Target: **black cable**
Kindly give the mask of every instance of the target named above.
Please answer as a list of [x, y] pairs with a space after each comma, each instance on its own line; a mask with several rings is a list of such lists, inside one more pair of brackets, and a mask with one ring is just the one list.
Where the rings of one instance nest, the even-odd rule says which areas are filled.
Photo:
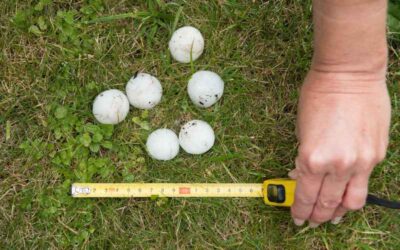
[[400, 202], [396, 201], [392, 201], [380, 198], [374, 195], [370, 194], [368, 194], [366, 203], [380, 206], [393, 209], [400, 209]]

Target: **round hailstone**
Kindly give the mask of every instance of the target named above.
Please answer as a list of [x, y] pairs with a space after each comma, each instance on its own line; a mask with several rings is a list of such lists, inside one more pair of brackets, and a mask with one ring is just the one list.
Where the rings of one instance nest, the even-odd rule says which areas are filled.
[[199, 120], [193, 120], [186, 123], [181, 129], [179, 135], [179, 141], [180, 145], [187, 153], [192, 154], [202, 154], [206, 152], [211, 149], [214, 144], [215, 138], [214, 132], [211, 126], [207, 122]]
[[129, 101], [131, 105], [137, 108], [142, 109], [150, 109], [157, 105], [160, 101], [162, 96], [162, 87], [158, 79], [151, 75], [146, 73], [139, 73], [131, 78], [128, 82], [126, 86], [126, 90]]
[[174, 158], [178, 154], [179, 150], [179, 141], [177, 136], [172, 130], [168, 129], [157, 129], [149, 135], [146, 145], [147, 146], [147, 150], [151, 157], [158, 160], [170, 160]]
[[194, 61], [200, 57], [203, 52], [204, 48], [204, 39], [202, 35], [199, 30], [191, 26], [185, 26], [180, 28], [174, 32], [169, 43], [169, 49], [173, 58], [179, 62], [184, 63], [188, 63], [192, 60]]
[[211, 71], [199, 71], [193, 74], [188, 83], [188, 92], [189, 96], [192, 101], [196, 106], [201, 107], [208, 108], [214, 104], [222, 97], [224, 89], [224, 83], [219, 75]]
[[115, 89], [111, 89], [100, 93], [95, 99], [93, 105], [92, 111], [97, 121], [103, 124], [116, 124], [124, 120], [129, 112], [129, 102], [127, 98], [124, 93], [119, 90]]

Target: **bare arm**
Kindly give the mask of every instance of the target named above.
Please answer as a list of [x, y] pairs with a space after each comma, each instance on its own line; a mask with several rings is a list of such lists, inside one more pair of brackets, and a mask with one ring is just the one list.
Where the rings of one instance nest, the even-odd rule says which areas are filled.
[[295, 170], [290, 175], [298, 180], [295, 201], [291, 212], [296, 224], [301, 225], [308, 220], [313, 227], [331, 219], [336, 224], [347, 211], [359, 209], [364, 206], [368, 188], [368, 180], [374, 166], [384, 158], [387, 148], [390, 119], [390, 102], [385, 83], [385, 78], [387, 59], [387, 47], [385, 30], [386, 10], [387, 4], [386, 0], [313, 0], [314, 29], [314, 54], [311, 68], [301, 89], [297, 120], [299, 147]]
[[384, 76], [386, 69], [387, 54], [386, 25], [387, 1], [383, 0], [313, 0], [314, 36], [315, 47], [312, 68], [317, 71], [328, 72], [371, 74], [375, 74], [379, 72]]

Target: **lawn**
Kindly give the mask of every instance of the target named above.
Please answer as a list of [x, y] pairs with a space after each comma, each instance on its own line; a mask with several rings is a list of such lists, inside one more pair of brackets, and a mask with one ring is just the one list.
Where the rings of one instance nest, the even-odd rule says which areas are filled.
[[[68, 194], [72, 182], [261, 182], [266, 178], [285, 177], [293, 165], [297, 145], [294, 132], [298, 91], [309, 65], [312, 54], [311, 2], [301, 0], [279, 1], [171, 1], [33, 0], [23, 1], [0, 1], [0, 249], [239, 249], [394, 249], [400, 246], [400, 212], [371, 206], [347, 215], [339, 226], [327, 224], [315, 229], [297, 227], [292, 223], [289, 210], [265, 206], [261, 199], [196, 199], [74, 199]], [[400, 32], [400, 20], [395, 3], [391, 6], [389, 42], [390, 56], [388, 83], [392, 100], [391, 140], [386, 160], [376, 168], [370, 182], [370, 192], [393, 199], [400, 199], [400, 90]], [[98, 124], [90, 111], [95, 95], [109, 88], [124, 90], [126, 82], [138, 70], [158, 76], [164, 88], [162, 102], [148, 113], [132, 108], [125, 122], [112, 127]], [[181, 151], [176, 159], [166, 162], [155, 161], [148, 157], [144, 147], [148, 133], [157, 128], [168, 127], [177, 132], [182, 124], [191, 119], [202, 119], [209, 122], [215, 130], [217, 141], [212, 151], [200, 156], [192, 156]], [[187, 81], [192, 73], [203, 68], [217, 72], [225, 80], [225, 94], [218, 104], [206, 110], [197, 108], [190, 102], [186, 92]], [[205, 51], [201, 58], [192, 64], [180, 64], [171, 59], [167, 45], [173, 30], [183, 25], [192, 25], [200, 29], [205, 38]]]

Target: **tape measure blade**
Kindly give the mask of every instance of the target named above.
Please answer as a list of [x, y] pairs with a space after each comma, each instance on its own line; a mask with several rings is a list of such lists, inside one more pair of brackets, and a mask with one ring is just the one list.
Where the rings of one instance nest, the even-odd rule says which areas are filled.
[[74, 183], [71, 188], [71, 193], [73, 197], [80, 198], [93, 198], [97, 197], [112, 198], [137, 197], [150, 197], [154, 196], [167, 197], [263, 197], [262, 184], [256, 183]]

